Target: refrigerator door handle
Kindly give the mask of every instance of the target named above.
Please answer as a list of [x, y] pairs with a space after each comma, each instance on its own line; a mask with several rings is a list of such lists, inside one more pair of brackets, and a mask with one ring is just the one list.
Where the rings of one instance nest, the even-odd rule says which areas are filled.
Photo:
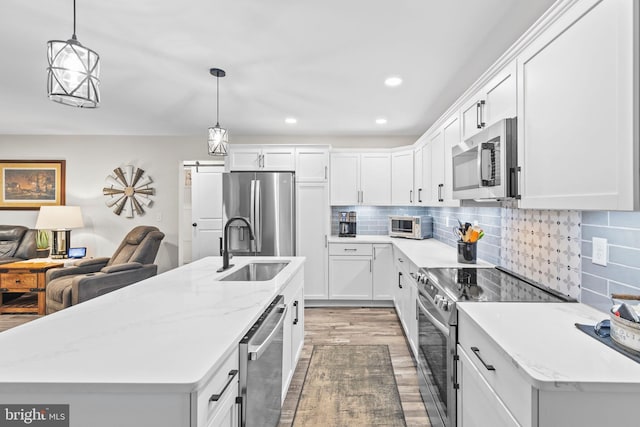
[[254, 212], [254, 218], [252, 222], [253, 228], [256, 247], [256, 252], [259, 253], [262, 251], [262, 223], [261, 190], [261, 180], [255, 180], [254, 192], [253, 194], [255, 211]]

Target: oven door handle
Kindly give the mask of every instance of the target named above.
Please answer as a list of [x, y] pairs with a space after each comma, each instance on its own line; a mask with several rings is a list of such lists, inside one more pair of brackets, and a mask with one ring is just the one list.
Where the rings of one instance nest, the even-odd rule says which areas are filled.
[[420, 298], [418, 298], [417, 301], [418, 306], [423, 315], [442, 333], [447, 337], [449, 336], [449, 329], [443, 324], [434, 317], [421, 302]]

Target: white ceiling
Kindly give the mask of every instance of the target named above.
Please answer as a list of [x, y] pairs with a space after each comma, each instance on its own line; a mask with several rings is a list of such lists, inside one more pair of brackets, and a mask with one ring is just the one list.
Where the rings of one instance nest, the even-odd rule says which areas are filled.
[[[220, 123], [235, 135], [420, 135], [443, 113], [445, 109], [551, 5], [554, 0], [325, 0], [321, 1], [285, 0], [77, 0], [77, 40], [100, 54], [102, 63], [101, 85], [102, 103], [97, 110], [83, 110], [51, 102], [46, 97], [46, 42], [51, 39], [69, 39], [72, 32], [73, 0], [1, 0], [0, 11], [0, 134], [182, 135], [206, 134], [206, 128], [215, 124], [216, 81], [208, 72], [211, 67], [223, 68], [228, 75], [220, 80]], [[400, 75], [405, 81], [399, 88], [384, 87], [383, 80], [390, 75]], [[297, 125], [283, 123], [286, 116], [297, 117]], [[387, 117], [387, 125], [375, 125], [377, 117]]]

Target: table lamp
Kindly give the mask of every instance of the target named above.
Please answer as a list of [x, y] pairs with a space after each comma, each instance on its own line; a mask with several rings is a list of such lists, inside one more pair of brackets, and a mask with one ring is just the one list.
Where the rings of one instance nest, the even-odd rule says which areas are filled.
[[50, 257], [55, 259], [64, 258], [68, 258], [68, 250], [70, 246], [70, 237], [71, 229], [84, 227], [80, 206], [41, 206], [35, 228], [38, 229], [51, 230], [52, 234], [52, 241]]

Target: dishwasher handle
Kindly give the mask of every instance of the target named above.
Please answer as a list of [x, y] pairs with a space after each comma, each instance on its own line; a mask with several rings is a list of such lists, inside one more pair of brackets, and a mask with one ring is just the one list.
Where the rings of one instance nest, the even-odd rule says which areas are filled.
[[266, 338], [261, 343], [253, 345], [254, 344], [249, 344], [248, 349], [248, 354], [249, 360], [258, 360], [276, 336], [284, 321], [288, 309], [285, 304], [277, 305], [275, 312], [279, 313], [279, 318], [272, 330]]

